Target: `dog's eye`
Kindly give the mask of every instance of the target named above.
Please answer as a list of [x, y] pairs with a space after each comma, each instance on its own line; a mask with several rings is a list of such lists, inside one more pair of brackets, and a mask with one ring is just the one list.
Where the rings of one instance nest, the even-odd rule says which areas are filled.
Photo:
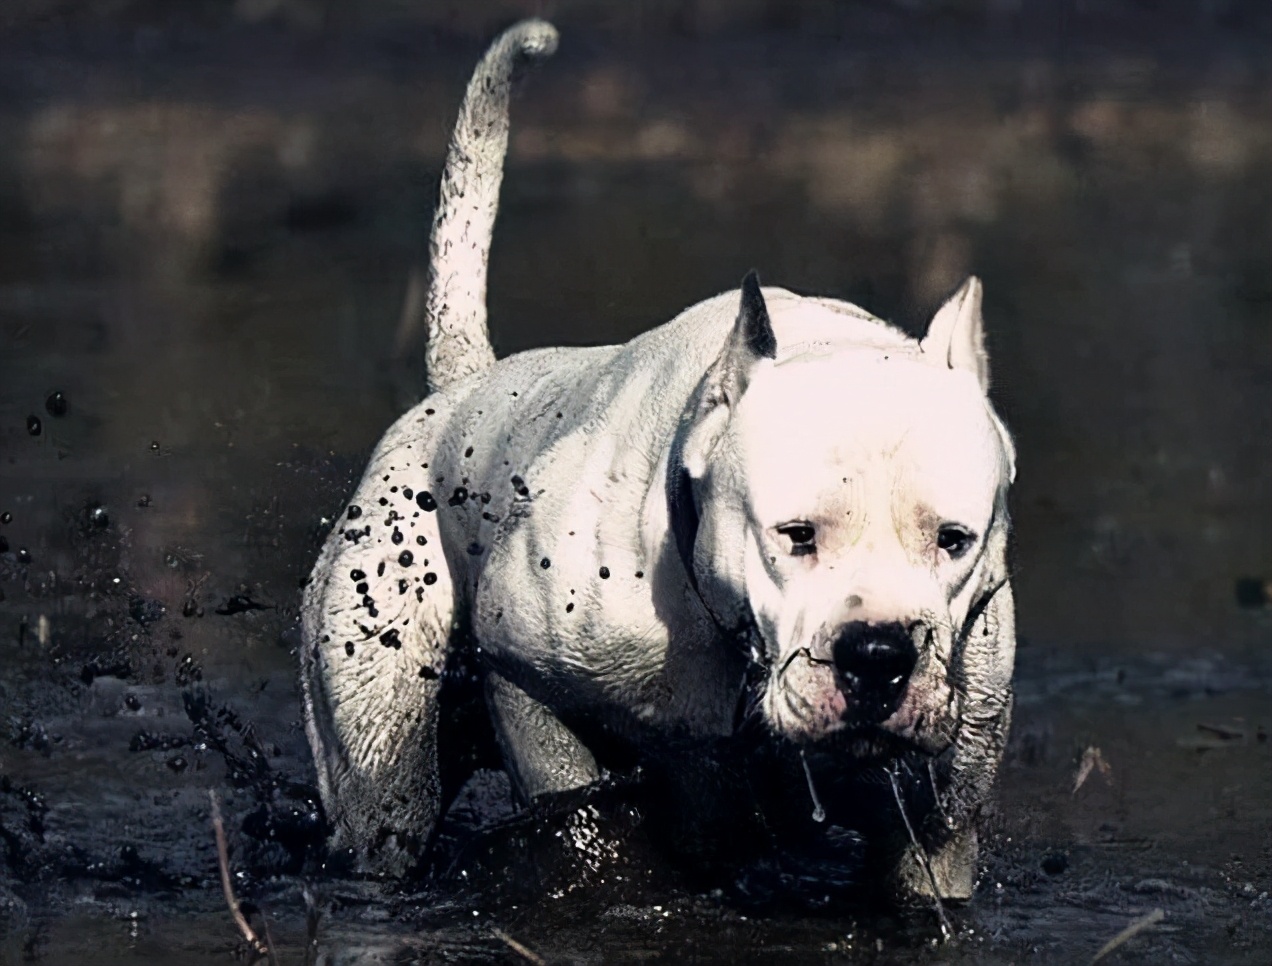
[[811, 524], [800, 522], [782, 525], [777, 528], [778, 532], [791, 541], [791, 555], [803, 555], [815, 553], [815, 529]]
[[937, 545], [939, 549], [946, 552], [951, 559], [957, 559], [965, 555], [975, 542], [975, 535], [963, 527], [956, 525], [945, 525], [939, 528], [937, 538]]

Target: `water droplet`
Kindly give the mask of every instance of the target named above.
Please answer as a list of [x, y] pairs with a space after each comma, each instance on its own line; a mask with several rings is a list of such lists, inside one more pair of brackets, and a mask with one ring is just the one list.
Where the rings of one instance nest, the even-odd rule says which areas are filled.
[[540, 564], [541, 568], [546, 570], [546, 569], [550, 568], [551, 564], [550, 560], [547, 556], [541, 559]]
[[55, 391], [46, 398], [46, 410], [52, 416], [57, 417], [61, 417], [66, 415], [68, 411], [68, 403], [64, 394], [60, 391]]
[[430, 491], [421, 491], [416, 497], [416, 502], [421, 509], [427, 512], [431, 512], [435, 510], [437, 505], [435, 500]]
[[425, 585], [431, 585], [437, 582], [437, 575], [431, 571], [424, 574], [423, 581]]
[[26, 424], [28, 433], [33, 436], [39, 436], [42, 431], [42, 423], [38, 416], [32, 414], [27, 417]]
[[398, 558], [398, 563], [404, 567], [408, 567], [412, 565], [414, 559], [413, 554], [410, 550], [403, 550]]
[[364, 580], [366, 576], [365, 572], [360, 569], [354, 569], [350, 571], [350, 577], [355, 581], [359, 581]]
[[356, 505], [350, 505], [347, 510], [347, 519], [352, 520], [356, 519], [361, 516], [362, 510], [360, 506]]

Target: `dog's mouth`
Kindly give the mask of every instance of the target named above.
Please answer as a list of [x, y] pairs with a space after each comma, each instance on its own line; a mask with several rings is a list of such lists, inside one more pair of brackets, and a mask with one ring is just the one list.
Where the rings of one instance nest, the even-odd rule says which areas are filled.
[[930, 747], [928, 743], [897, 734], [875, 724], [848, 725], [806, 746], [806, 755], [840, 761], [850, 759], [863, 765], [881, 764], [903, 758], [916, 757], [926, 759], [935, 759], [946, 749]]

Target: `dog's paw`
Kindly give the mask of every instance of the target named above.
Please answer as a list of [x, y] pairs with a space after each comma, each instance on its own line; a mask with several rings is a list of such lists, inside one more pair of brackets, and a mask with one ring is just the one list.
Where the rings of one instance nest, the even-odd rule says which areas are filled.
[[919, 846], [911, 845], [902, 852], [892, 876], [893, 891], [899, 899], [929, 899], [936, 897], [946, 901], [965, 901], [970, 899], [975, 888], [978, 851], [978, 842], [975, 830], [954, 835], [937, 850], [921, 852]]

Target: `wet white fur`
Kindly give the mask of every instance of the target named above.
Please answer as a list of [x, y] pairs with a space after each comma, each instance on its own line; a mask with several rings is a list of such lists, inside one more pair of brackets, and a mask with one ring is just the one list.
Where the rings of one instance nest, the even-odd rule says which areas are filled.
[[[993, 782], [1009, 718], [1015, 628], [1005, 565], [1006, 491], [1015, 470], [1011, 442], [988, 402], [979, 281], [972, 279], [940, 310], [921, 344], [850, 304], [764, 288], [777, 358], [758, 358], [738, 335], [739, 293], [716, 295], [623, 346], [541, 349], [493, 362], [484, 333], [485, 258], [496, 198], [486, 191], [490, 215], [463, 256], [434, 239], [434, 275], [452, 295], [435, 303], [430, 328], [433, 394], [399, 419], [381, 440], [351, 502], [362, 514], [338, 524], [315, 567], [303, 607], [306, 724], [337, 846], [353, 848], [368, 867], [399, 873], [418, 857], [437, 818], [437, 679], [459, 630], [474, 641], [509, 770], [526, 796], [578, 786], [598, 773], [585, 739], [560, 721], [583, 720], [627, 734], [728, 735], [733, 728], [748, 659], [730, 631], [753, 622], [772, 669], [761, 710], [776, 733], [811, 741], [838, 728], [842, 700], [828, 667], [799, 659], [800, 648], [821, 658], [835, 627], [852, 620], [923, 621], [934, 628], [902, 704], [887, 726], [935, 749], [954, 743], [954, 781], [946, 794], [955, 834], [936, 862], [939, 892], [969, 893], [975, 855], [974, 820]], [[690, 577], [677, 550], [666, 479], [679, 458], [688, 472], [700, 514]], [[966, 558], [951, 561], [935, 544], [936, 525], [958, 522], [979, 536]], [[776, 527], [798, 519], [817, 526], [817, 554], [793, 557]], [[912, 856], [897, 872], [913, 889], [931, 891]], [[502, 117], [497, 165], [506, 141], [506, 73]], [[964, 626], [976, 601], [989, 603], [971, 628]], [[460, 237], [443, 212], [438, 234]], [[421, 510], [417, 495], [427, 490], [438, 508]]]

